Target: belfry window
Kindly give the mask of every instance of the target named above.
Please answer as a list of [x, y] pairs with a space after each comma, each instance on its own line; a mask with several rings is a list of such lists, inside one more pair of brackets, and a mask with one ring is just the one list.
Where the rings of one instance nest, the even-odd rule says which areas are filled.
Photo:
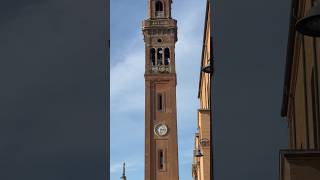
[[157, 3], [155, 4], [156, 8], [156, 17], [163, 17], [164, 16], [164, 12], [163, 8], [164, 10], [163, 3], [159, 0], [155, 2]]
[[157, 63], [158, 65], [162, 65], [163, 63], [163, 59], [162, 61], [163, 57], [163, 52], [162, 48], [158, 48], [157, 51]]
[[169, 48], [165, 48], [164, 57], [165, 55], [165, 63], [164, 61], [165, 65], [169, 65], [170, 63], [170, 52]]
[[150, 58], [152, 66], [156, 65], [155, 64], [155, 49], [153, 48], [151, 49], [150, 50]]

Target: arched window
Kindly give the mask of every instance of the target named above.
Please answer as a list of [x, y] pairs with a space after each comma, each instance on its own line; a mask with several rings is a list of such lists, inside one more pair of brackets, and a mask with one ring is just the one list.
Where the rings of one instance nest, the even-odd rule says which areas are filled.
[[156, 17], [160, 17], [164, 16], [164, 12], [162, 11], [164, 11], [164, 7], [162, 1], [158, 0], [158, 2], [157, 0], [155, 6], [156, 4], [156, 9], [155, 7], [156, 11]]
[[163, 52], [162, 48], [158, 48], [157, 51], [157, 63], [158, 65], [162, 65], [163, 63], [162, 58], [163, 60]]
[[156, 65], [155, 64], [155, 50], [156, 49], [152, 48], [150, 50], [150, 58], [152, 66]]
[[164, 61], [165, 65], [169, 65], [170, 63], [170, 52], [169, 48], [165, 48], [165, 53], [164, 51], [165, 60], [164, 58], [165, 62]]
[[156, 3], [156, 11], [163, 11], [163, 3], [162, 2], [158, 0]]

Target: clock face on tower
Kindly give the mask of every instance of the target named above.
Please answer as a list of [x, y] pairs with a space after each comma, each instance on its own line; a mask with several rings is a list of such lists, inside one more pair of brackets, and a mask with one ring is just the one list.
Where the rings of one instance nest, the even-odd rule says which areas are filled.
[[165, 124], [159, 123], [161, 124], [157, 124], [154, 129], [156, 135], [161, 136], [165, 136], [167, 134], [168, 130], [167, 126]]

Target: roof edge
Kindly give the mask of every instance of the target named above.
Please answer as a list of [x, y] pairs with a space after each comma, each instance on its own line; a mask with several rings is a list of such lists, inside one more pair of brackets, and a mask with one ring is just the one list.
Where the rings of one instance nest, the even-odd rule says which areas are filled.
[[199, 77], [199, 83], [198, 94], [198, 98], [200, 98], [201, 86], [201, 82], [202, 82], [201, 78], [202, 72], [203, 62], [204, 52], [206, 36], [207, 23], [208, 19], [208, 14], [209, 8], [211, 4], [210, 5], [210, 0], [207, 0], [206, 6], [205, 19], [204, 24], [203, 39], [202, 49], [201, 56], [201, 63]]
[[284, 117], [287, 115], [288, 105], [289, 98], [289, 94], [291, 82], [290, 83], [291, 77], [291, 73], [293, 58], [294, 49], [295, 37], [296, 32], [295, 27], [296, 19], [294, 15], [295, 15], [297, 11], [298, 1], [296, 0], [292, 0], [291, 8], [290, 13], [290, 17], [289, 32], [288, 37], [287, 52], [285, 70], [285, 77], [284, 81], [283, 94], [281, 112], [281, 116]]

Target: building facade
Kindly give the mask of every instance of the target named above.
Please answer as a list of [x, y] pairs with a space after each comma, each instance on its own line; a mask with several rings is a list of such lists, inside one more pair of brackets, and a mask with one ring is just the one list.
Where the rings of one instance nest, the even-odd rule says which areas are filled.
[[213, 58], [212, 41], [212, 37], [210, 32], [211, 28], [211, 1], [207, 0], [206, 7], [205, 21], [204, 26], [203, 43], [203, 47], [202, 51], [200, 73], [198, 94], [198, 98], [200, 102], [200, 106], [198, 110], [197, 119], [197, 128], [198, 130], [195, 134], [194, 146], [195, 146], [193, 159], [192, 170], [192, 175], [194, 180], [212, 180], [212, 162], [211, 133], [212, 133], [211, 128], [212, 117], [211, 106], [211, 81], [213, 74]]
[[288, 121], [289, 135], [289, 149], [280, 151], [280, 180], [320, 180], [320, 137], [319, 104], [319, 76], [318, 72], [320, 61], [319, 55], [320, 53], [320, 40], [314, 37], [304, 35], [297, 30], [297, 24], [300, 19], [307, 16], [310, 9], [315, 5], [313, 0], [293, 0], [292, 4], [287, 53], [284, 88], [283, 95], [282, 110], [281, 114]]
[[142, 22], [142, 29], [144, 37], [145, 47], [145, 180], [179, 180], [178, 159], [177, 124], [176, 101], [176, 84], [175, 57], [175, 44], [177, 41], [177, 21], [171, 17], [171, 10], [172, 0], [148, 0], [148, 18]]

